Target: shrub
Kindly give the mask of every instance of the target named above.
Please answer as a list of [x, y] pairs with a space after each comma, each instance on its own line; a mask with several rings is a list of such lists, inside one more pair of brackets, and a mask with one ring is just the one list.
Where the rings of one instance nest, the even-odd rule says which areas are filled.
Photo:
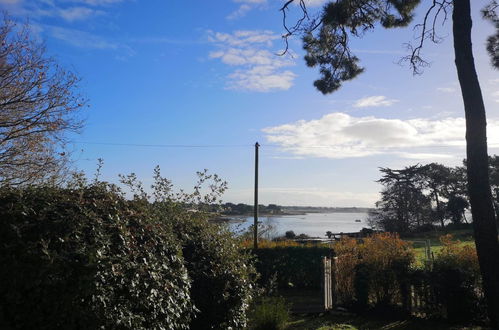
[[[138, 329], [212, 329], [245, 328], [246, 314], [253, 292], [255, 272], [248, 254], [240, 251], [238, 241], [229, 231], [207, 222], [203, 207], [215, 201], [225, 184], [218, 177], [207, 175], [206, 171], [198, 173], [200, 179], [193, 194], [171, 193], [171, 182], [161, 177], [157, 167], [153, 187], [153, 196], [149, 196], [134, 174], [120, 177], [134, 195], [131, 201], [115, 186], [95, 181], [89, 186], [81, 176], [65, 188], [44, 186], [0, 190], [0, 328], [25, 329], [93, 329], [101, 328]], [[202, 183], [211, 178], [215, 181], [209, 187], [213, 190], [205, 196], [200, 193]], [[199, 212], [186, 211], [199, 206]]]
[[[211, 204], [220, 202], [220, 197], [226, 188], [227, 183], [215, 175], [208, 174], [207, 170], [197, 173], [198, 177], [193, 193], [181, 192], [174, 194], [171, 189], [171, 182], [161, 176], [160, 170], [157, 166], [154, 171], [154, 182], [151, 187], [153, 191], [152, 196], [148, 195], [140, 182], [133, 173], [127, 176], [121, 176], [122, 181], [134, 194], [135, 202], [150, 207], [166, 226], [170, 227], [181, 247], [185, 265], [192, 283], [190, 290], [190, 297], [197, 311], [196, 316], [189, 325], [189, 329], [215, 329], [244, 328], [247, 320], [246, 313], [253, 294], [255, 273], [249, 254], [240, 249], [239, 242], [228, 229], [208, 222], [206, 212]], [[153, 200], [152, 205], [148, 200]]]
[[210, 224], [206, 220], [193, 217], [177, 217], [174, 221], [174, 230], [181, 242], [185, 262], [189, 275], [192, 280], [191, 297], [194, 304], [199, 312], [190, 325], [191, 329], [240, 329], [246, 327], [247, 317], [246, 313], [255, 288], [254, 282], [256, 275], [249, 253], [241, 250], [238, 243], [233, 234], [226, 229]]
[[351, 238], [344, 238], [333, 247], [337, 256], [336, 265], [338, 295], [341, 301], [346, 304], [353, 303], [350, 297], [356, 297], [358, 308], [367, 308], [368, 304], [376, 306], [392, 306], [401, 293], [401, 287], [407, 279], [410, 265], [414, 259], [414, 254], [410, 244], [400, 239], [397, 234], [381, 233], [365, 238], [361, 241]]
[[187, 328], [193, 311], [189, 298], [190, 283], [183, 262], [180, 248], [168, 228], [159, 224], [158, 218], [148, 209], [128, 201], [113, 187], [105, 184], [97, 184], [76, 189], [66, 189], [50, 187], [38, 187], [0, 190], [0, 264], [0, 312], [4, 323], [2, 327], [17, 329], [94, 329], [101, 328], [144, 329]]
[[289, 317], [288, 307], [283, 297], [263, 297], [253, 308], [250, 314], [250, 329], [259, 330], [277, 330], [284, 329]]
[[453, 241], [451, 235], [445, 235], [440, 238], [443, 247], [437, 254], [430, 272], [430, 279], [437, 298], [437, 304], [441, 306], [445, 315], [449, 320], [457, 322], [468, 322], [474, 320], [484, 319], [485, 315], [485, 307], [483, 293], [481, 289], [481, 278], [477, 255], [474, 247], [469, 245], [463, 245], [458, 241]]
[[331, 255], [331, 251], [329, 247], [299, 245], [297, 246], [278, 246], [270, 248], [261, 248], [252, 251], [256, 258], [256, 266], [257, 270], [260, 275], [260, 283], [265, 286], [273, 277], [277, 277], [277, 285], [279, 289], [292, 287], [301, 288], [310, 288], [317, 289], [321, 287], [323, 273], [322, 270], [322, 257]]
[[408, 275], [410, 266], [414, 259], [414, 252], [410, 244], [400, 239], [397, 234], [381, 233], [364, 239], [361, 249], [361, 253], [362, 263], [366, 264], [369, 269], [370, 297], [375, 305], [383, 305], [387, 306], [393, 304], [395, 299], [400, 293], [400, 287], [406, 279]]

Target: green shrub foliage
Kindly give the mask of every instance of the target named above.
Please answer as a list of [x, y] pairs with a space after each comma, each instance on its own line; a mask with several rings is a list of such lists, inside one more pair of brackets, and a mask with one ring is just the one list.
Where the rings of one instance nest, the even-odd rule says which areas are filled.
[[281, 297], [263, 297], [254, 306], [250, 314], [250, 329], [257, 330], [277, 330], [284, 329], [289, 317], [288, 305], [286, 303], [285, 299]]
[[486, 316], [485, 300], [483, 294], [481, 276], [478, 263], [478, 258], [474, 247], [467, 245], [461, 246], [459, 242], [452, 240], [452, 235], [447, 235], [440, 238], [443, 246], [441, 250], [437, 255], [430, 270], [429, 282], [433, 289], [435, 298], [434, 302], [437, 310], [441, 310], [448, 320], [461, 323], [484, 320]]
[[252, 252], [256, 255], [256, 266], [258, 272], [261, 276], [260, 280], [261, 284], [265, 286], [274, 276], [277, 280], [277, 287], [282, 289], [292, 287], [318, 289], [321, 287], [323, 273], [322, 268], [322, 257], [331, 255], [331, 249], [327, 247], [309, 246], [286, 246], [288, 247], [260, 248]]
[[98, 328], [147, 329], [187, 328], [192, 314], [192, 307], [189, 298], [190, 281], [182, 261], [180, 248], [169, 231], [159, 224], [152, 212], [127, 201], [109, 186], [102, 184], [81, 188], [76, 190], [45, 187], [18, 189], [4, 189], [0, 191], [0, 262], [2, 266], [0, 272], [0, 306], [5, 326], [20, 329], [94, 329]]
[[[215, 175], [209, 195], [201, 195], [201, 185], [213, 177], [204, 172], [198, 172], [200, 179], [193, 194], [172, 194], [170, 182], [162, 177], [156, 169], [152, 196], [147, 195], [134, 174], [121, 178], [134, 195], [130, 201], [118, 187], [95, 180], [91, 185], [80, 179], [64, 188], [43, 186], [19, 188], [0, 188], [0, 307], [0, 328], [25, 329], [210, 329], [245, 328], [246, 314], [253, 293], [255, 273], [248, 254], [239, 251], [237, 241], [232, 234], [218, 226], [209, 224], [201, 210], [204, 203], [212, 203], [222, 190], [224, 184]], [[186, 211], [199, 206], [199, 212]]]
[[187, 221], [179, 216], [174, 225], [174, 231], [180, 239], [187, 269], [192, 280], [191, 297], [194, 304], [199, 312], [191, 324], [191, 329], [240, 329], [245, 328], [247, 319], [246, 313], [254, 291], [254, 279], [256, 274], [251, 262], [249, 254], [241, 251], [237, 242], [233, 238], [233, 234], [225, 229], [209, 225], [202, 219], [191, 218]]
[[[189, 325], [189, 329], [240, 329], [246, 326], [248, 307], [254, 291], [254, 281], [256, 274], [249, 255], [240, 249], [239, 242], [227, 228], [209, 223], [204, 212], [211, 203], [219, 202], [219, 198], [225, 189], [226, 183], [222, 181], [215, 175], [208, 174], [206, 170], [198, 173], [198, 181], [192, 194], [172, 194], [169, 181], [161, 177], [158, 167], [154, 174], [153, 196], [145, 196], [139, 182], [137, 183], [133, 175], [129, 175], [123, 182], [129, 185], [132, 191], [137, 192], [135, 202], [151, 206], [156, 214], [170, 227], [176, 239], [181, 245], [185, 265], [192, 283], [190, 290], [191, 301], [196, 309], [196, 316]], [[148, 203], [149, 198], [155, 200], [153, 204]], [[208, 190], [203, 190], [203, 186], [208, 186]], [[204, 196], [200, 191], [206, 191]], [[186, 205], [190, 211], [185, 210]]]

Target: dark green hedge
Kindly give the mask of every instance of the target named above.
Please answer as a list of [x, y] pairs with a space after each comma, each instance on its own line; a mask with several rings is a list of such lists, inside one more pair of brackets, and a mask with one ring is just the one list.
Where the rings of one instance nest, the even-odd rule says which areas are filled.
[[159, 225], [151, 212], [135, 206], [103, 186], [94, 186], [76, 190], [53, 188], [2, 189], [0, 195], [0, 309], [5, 327], [20, 329], [95, 329], [100, 328], [146, 329], [157, 328], [165, 325], [169, 328], [187, 328], [192, 314], [192, 307], [189, 297], [190, 284], [186, 269], [183, 264], [180, 246], [168, 230]]
[[256, 266], [258, 273], [261, 275], [260, 280], [261, 285], [265, 285], [276, 275], [277, 284], [278, 288], [320, 288], [321, 286], [323, 273], [322, 268], [322, 257], [331, 255], [332, 250], [329, 247], [307, 246], [301, 247], [288, 247], [262, 248], [251, 251], [256, 257]]
[[246, 327], [247, 319], [246, 315], [255, 287], [256, 272], [251, 261], [251, 257], [247, 251], [241, 251], [238, 242], [233, 239], [233, 234], [225, 228], [211, 225], [202, 219], [191, 218], [187, 221], [177, 219], [174, 223], [174, 231], [177, 235], [182, 245], [182, 249], [186, 267], [192, 280], [191, 298], [198, 311], [197, 315], [190, 325], [190, 329], [242, 329]]
[[143, 198], [128, 200], [114, 186], [102, 183], [71, 189], [48, 187], [31, 187], [19, 189], [0, 188], [0, 329], [211, 329], [241, 328], [245, 326], [248, 303], [252, 296], [254, 272], [247, 255], [238, 251], [237, 242], [231, 234], [184, 210], [173, 202], [171, 207], [162, 207]]

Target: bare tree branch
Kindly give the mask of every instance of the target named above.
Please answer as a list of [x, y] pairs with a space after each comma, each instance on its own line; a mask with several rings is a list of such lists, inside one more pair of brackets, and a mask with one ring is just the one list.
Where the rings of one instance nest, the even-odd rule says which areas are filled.
[[59, 67], [53, 58], [45, 56], [45, 46], [31, 38], [30, 27], [26, 24], [18, 26], [5, 13], [0, 28], [0, 183], [15, 185], [35, 182], [60, 173], [68, 163], [68, 153], [65, 149], [65, 133], [69, 131], [77, 131], [83, 123], [77, 119], [78, 111], [86, 104], [86, 100], [77, 93], [77, 86], [80, 80], [74, 74]]

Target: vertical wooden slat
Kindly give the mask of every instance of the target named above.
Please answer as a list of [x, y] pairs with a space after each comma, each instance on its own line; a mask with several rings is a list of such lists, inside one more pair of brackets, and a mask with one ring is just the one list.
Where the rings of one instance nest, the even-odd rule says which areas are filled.
[[338, 259], [337, 257], [333, 257], [331, 261], [332, 265], [331, 266], [332, 271], [331, 278], [331, 282], [332, 286], [331, 288], [332, 298], [331, 300], [332, 308], [338, 303], [337, 292], [338, 273], [337, 269]]
[[323, 258], [322, 262], [323, 268], [323, 281], [322, 285], [323, 291], [323, 302], [324, 310], [330, 310], [332, 307], [332, 262], [330, 258], [324, 257]]

